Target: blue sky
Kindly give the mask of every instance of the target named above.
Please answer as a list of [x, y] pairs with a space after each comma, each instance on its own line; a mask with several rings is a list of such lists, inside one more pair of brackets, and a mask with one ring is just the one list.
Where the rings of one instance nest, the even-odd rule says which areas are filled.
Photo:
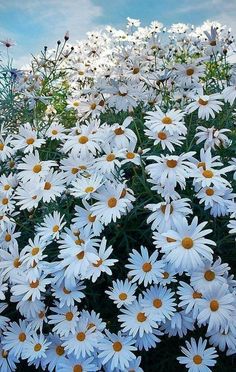
[[30, 53], [37, 53], [46, 45], [53, 47], [58, 39], [63, 37], [64, 33], [69, 29], [72, 41], [78, 40], [83, 38], [87, 32], [108, 24], [117, 27], [123, 27], [127, 17], [136, 18], [140, 19], [144, 26], [153, 20], [158, 20], [162, 22], [167, 26], [173, 23], [183, 22], [198, 25], [207, 19], [220, 21], [233, 29], [236, 35], [236, 28], [235, 24], [236, 14], [236, 0], [160, 0], [0, 0], [0, 39], [11, 38], [16, 41], [17, 45], [12, 50], [13, 57], [17, 59], [19, 65], [27, 62], [30, 57]]

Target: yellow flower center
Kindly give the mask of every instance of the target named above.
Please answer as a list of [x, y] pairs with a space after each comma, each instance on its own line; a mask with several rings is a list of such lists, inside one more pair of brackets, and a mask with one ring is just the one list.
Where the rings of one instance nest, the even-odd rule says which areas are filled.
[[26, 141], [27, 144], [30, 145], [34, 143], [35, 141], [35, 139], [33, 138], [28, 138]]
[[162, 275], [164, 279], [168, 279], [169, 277], [169, 273], [168, 272], [164, 272]]
[[126, 300], [128, 296], [127, 295], [127, 294], [123, 292], [119, 294], [119, 299], [122, 301]]
[[98, 267], [102, 265], [103, 261], [104, 260], [100, 259], [95, 263], [93, 263], [94, 268], [95, 267]]
[[52, 186], [53, 185], [49, 182], [45, 182], [44, 186], [44, 190], [50, 190]]
[[114, 208], [117, 204], [117, 199], [114, 197], [110, 197], [112, 198], [109, 198], [107, 203], [110, 208]]
[[2, 200], [2, 204], [5, 205], [7, 205], [9, 201], [9, 199], [7, 198], [3, 198]]
[[164, 118], [163, 116], [162, 123], [166, 125], [167, 123], [167, 125], [172, 123], [172, 119], [170, 117], [166, 116]]
[[35, 173], [39, 173], [42, 169], [42, 166], [40, 164], [36, 164], [33, 168], [33, 172]]
[[82, 144], [86, 144], [88, 141], [89, 140], [87, 136], [81, 136], [79, 139], [79, 143]]
[[184, 237], [186, 238], [182, 239], [182, 244], [183, 248], [187, 249], [191, 249], [192, 248], [194, 243], [192, 239], [189, 237]]
[[154, 299], [153, 302], [153, 306], [156, 308], [160, 308], [162, 305], [162, 300], [157, 298], [158, 299]]
[[143, 312], [139, 312], [137, 315], [137, 318], [138, 322], [142, 322], [141, 323], [145, 321], [146, 321], [147, 318]]
[[60, 345], [59, 344], [56, 348], [56, 354], [60, 356], [62, 356], [64, 353], [64, 348]]
[[57, 135], [58, 133], [58, 131], [54, 129], [53, 129], [51, 133], [54, 135]]
[[173, 160], [167, 160], [166, 165], [170, 168], [175, 168], [177, 165], [177, 161], [172, 159]]
[[55, 233], [59, 231], [59, 226], [58, 225], [54, 225], [52, 231]]
[[38, 287], [39, 285], [39, 281], [37, 280], [35, 281], [30, 282], [30, 287], [34, 289]]
[[210, 303], [210, 307], [211, 311], [215, 312], [216, 311], [219, 309], [219, 302], [216, 300], [212, 300]]
[[131, 152], [127, 152], [126, 155], [126, 157], [127, 159], [131, 159], [135, 158], [135, 154]]
[[133, 74], [138, 74], [140, 70], [138, 67], [134, 67], [136, 68], [133, 68]]
[[193, 362], [197, 365], [201, 364], [202, 362], [202, 357], [199, 355], [195, 355], [193, 358]]
[[74, 316], [72, 312], [71, 313], [70, 311], [66, 313], [65, 316], [65, 317], [67, 321], [71, 321], [72, 320]]
[[116, 135], [120, 135], [124, 134], [124, 130], [120, 127], [118, 129], [117, 127], [114, 131], [114, 132]]
[[83, 332], [79, 332], [76, 337], [78, 341], [82, 342], [83, 341], [85, 340], [86, 336], [87, 335]]
[[34, 346], [34, 351], [38, 352], [39, 351], [42, 349], [42, 345], [38, 343]]
[[210, 188], [208, 188], [208, 190], [207, 188], [205, 192], [207, 196], [210, 196], [214, 195], [214, 189]]
[[88, 217], [89, 222], [93, 223], [96, 219], [96, 216], [94, 216], [91, 214], [89, 214]]
[[106, 160], [109, 162], [114, 160], [116, 157], [112, 152], [111, 154], [110, 154], [106, 156]]
[[143, 271], [146, 273], [151, 271], [152, 269], [152, 264], [149, 262], [147, 262], [143, 264], [142, 267]]
[[186, 71], [186, 75], [188, 76], [192, 76], [194, 73], [194, 69], [192, 68], [188, 68]]
[[4, 144], [2, 143], [0, 143], [0, 151], [3, 151], [4, 147]]
[[63, 290], [64, 293], [66, 294], [70, 294], [72, 292], [64, 287]]
[[203, 173], [202, 173], [205, 178], [211, 178], [215, 175], [214, 174], [211, 170], [204, 170]]
[[213, 281], [215, 278], [215, 273], [211, 270], [207, 270], [204, 275], [204, 278], [208, 281]]
[[40, 247], [34, 247], [31, 251], [31, 255], [34, 256], [38, 254], [40, 249], [38, 248]]
[[26, 334], [23, 332], [21, 332], [18, 336], [18, 338], [20, 342], [24, 342], [26, 339]]
[[11, 241], [11, 236], [8, 232], [5, 236], [5, 241], [7, 242]]
[[81, 252], [76, 255], [76, 256], [78, 260], [82, 260], [83, 259], [85, 254], [84, 251], [81, 251]]
[[115, 352], [119, 352], [122, 348], [122, 346], [121, 342], [117, 341], [113, 343], [113, 349]]
[[73, 167], [71, 170], [72, 175], [73, 174], [77, 174], [79, 170], [78, 168]]
[[200, 98], [198, 101], [199, 104], [203, 106], [206, 106], [208, 104], [208, 100], [204, 100]]
[[13, 262], [13, 266], [16, 268], [20, 267], [21, 263], [19, 259], [20, 258], [16, 258]]
[[167, 134], [164, 132], [159, 132], [158, 131], [157, 136], [160, 140], [165, 140], [167, 138]]
[[201, 299], [202, 297], [202, 293], [195, 291], [194, 291], [192, 295], [193, 298], [196, 299]]
[[90, 106], [91, 110], [95, 110], [97, 106], [96, 103], [92, 103]]
[[84, 191], [87, 193], [92, 193], [94, 191], [94, 187], [90, 186], [86, 187]]
[[73, 372], [82, 372], [83, 370], [82, 366], [78, 364], [73, 367]]

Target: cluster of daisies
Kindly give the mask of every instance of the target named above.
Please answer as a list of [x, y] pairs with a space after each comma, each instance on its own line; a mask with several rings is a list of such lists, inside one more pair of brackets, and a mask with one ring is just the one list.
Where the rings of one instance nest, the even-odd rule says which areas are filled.
[[[220, 354], [232, 355], [236, 353], [236, 284], [230, 266], [220, 258], [215, 236], [234, 242], [236, 231], [236, 195], [233, 191], [236, 177], [236, 158], [231, 156], [234, 149], [234, 114], [236, 98], [236, 72], [229, 62], [234, 43], [233, 37], [227, 29], [216, 23], [208, 22], [196, 28], [177, 23], [167, 30], [158, 21], [143, 29], [138, 20], [129, 19], [125, 31], [109, 28], [88, 35], [88, 39], [62, 49], [60, 63], [61, 78], [53, 83], [63, 90], [61, 107], [51, 91], [41, 93], [58, 50], [49, 51], [33, 61], [31, 69], [16, 72], [14, 78], [15, 88], [23, 99], [18, 110], [31, 112], [28, 122], [17, 122], [12, 132], [2, 125], [0, 137], [0, 368], [2, 372], [15, 371], [18, 364], [26, 363], [36, 369], [57, 372], [118, 371], [141, 372], [150, 368], [142, 364], [141, 354], [151, 349], [158, 349], [160, 342], [168, 337], [180, 337], [181, 350], [176, 350], [178, 362], [191, 372], [205, 372], [214, 367]], [[128, 244], [120, 255], [114, 235], [130, 215], [145, 229], [143, 241], [132, 231]], [[90, 296], [98, 296], [96, 301], [111, 309], [109, 321], [88, 304]], [[193, 330], [202, 336], [192, 338]], [[221, 225], [226, 237], [217, 230]]]

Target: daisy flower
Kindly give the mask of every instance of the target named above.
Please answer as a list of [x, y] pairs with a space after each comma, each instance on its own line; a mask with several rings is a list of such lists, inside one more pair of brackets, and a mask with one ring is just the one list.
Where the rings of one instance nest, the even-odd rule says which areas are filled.
[[201, 337], [198, 342], [193, 338], [191, 338], [191, 342], [186, 341], [187, 348], [181, 347], [181, 352], [185, 355], [177, 358], [180, 364], [184, 364], [189, 372], [209, 372], [212, 370], [207, 367], [213, 367], [216, 363], [216, 359], [218, 355], [214, 347], [206, 348], [207, 342], [206, 340], [203, 341]]
[[135, 354], [132, 352], [138, 349], [133, 345], [135, 341], [132, 337], [128, 336], [123, 336], [121, 332], [118, 332], [118, 335], [110, 333], [106, 329], [106, 336], [99, 342], [98, 347], [99, 351], [98, 356], [101, 361], [105, 366], [109, 361], [112, 371], [116, 368], [123, 370], [127, 369], [129, 367], [129, 363], [136, 358]]
[[229, 102], [231, 106], [233, 105], [236, 98], [236, 82], [234, 77], [234, 81], [232, 81], [232, 83], [234, 82], [235, 83], [223, 89], [222, 94], [224, 98], [225, 102]]
[[11, 293], [12, 291], [13, 296], [20, 296], [22, 297], [22, 301], [25, 301], [31, 298], [31, 302], [41, 298], [41, 292], [45, 292], [46, 290], [46, 285], [50, 284], [50, 279], [46, 278], [45, 279], [45, 275], [42, 275], [37, 279], [33, 281], [29, 281], [27, 277], [24, 273], [21, 273], [14, 277], [14, 284], [11, 288]]
[[114, 266], [114, 264], [119, 261], [116, 259], [109, 259], [109, 256], [112, 254], [113, 250], [112, 246], [106, 247], [107, 241], [105, 237], [103, 237], [97, 254], [99, 258], [96, 262], [94, 262], [89, 266], [86, 277], [91, 279], [93, 283], [98, 279], [103, 272], [107, 274], [108, 275], [112, 275], [112, 270], [111, 272], [110, 266]]
[[186, 314], [184, 310], [180, 311], [179, 309], [179, 311], [174, 313], [170, 320], [166, 320], [166, 322], [161, 324], [160, 328], [162, 332], [163, 330], [165, 334], [168, 334], [168, 337], [177, 336], [181, 338], [186, 335], [189, 330], [192, 331], [194, 330], [194, 321], [191, 313], [191, 315]]
[[76, 328], [79, 320], [79, 312], [76, 306], [68, 306], [64, 305], [63, 307], [57, 307], [58, 303], [55, 303], [56, 307], [51, 307], [50, 309], [54, 314], [48, 316], [49, 321], [48, 323], [54, 325], [52, 331], [57, 333], [60, 337], [66, 336], [67, 337], [70, 333], [74, 334], [76, 332]]
[[91, 198], [92, 196], [93, 198], [93, 193], [97, 191], [101, 186], [104, 182], [103, 180], [103, 176], [102, 176], [98, 174], [94, 174], [90, 177], [80, 177], [76, 180], [71, 183], [72, 187], [71, 187], [70, 191], [72, 195], [78, 198], [82, 198], [86, 200]]
[[20, 210], [22, 210], [26, 209], [29, 211], [33, 209], [38, 207], [38, 204], [42, 198], [42, 190], [40, 187], [40, 183], [34, 181], [30, 181], [26, 183], [21, 182], [19, 186], [17, 188], [15, 192], [14, 197], [17, 201], [16, 205], [20, 206]]
[[105, 291], [105, 292], [109, 297], [116, 305], [119, 308], [124, 305], [128, 305], [132, 303], [136, 298], [136, 296], [134, 295], [138, 285], [130, 283], [128, 279], [124, 281], [118, 280], [112, 282], [113, 287], [109, 287], [109, 290]]
[[170, 134], [173, 135], [173, 134], [184, 135], [187, 133], [187, 129], [184, 123], [184, 113], [179, 110], [171, 109], [173, 110], [168, 111], [165, 113], [157, 106], [155, 106], [155, 111], [149, 111], [146, 113], [144, 125], [149, 129], [153, 130], [157, 132], [166, 131]]
[[97, 171], [103, 173], [101, 174], [114, 173], [115, 169], [121, 167], [121, 161], [118, 159], [123, 157], [123, 150], [115, 147], [111, 147], [111, 145], [109, 144], [104, 144], [103, 149], [103, 151], [105, 154], [97, 158], [95, 163], [95, 167]]
[[34, 333], [26, 340], [24, 349], [22, 351], [22, 356], [21, 354], [22, 359], [27, 359], [29, 363], [30, 363], [37, 359], [42, 358], [46, 358], [46, 351], [48, 348], [50, 344], [42, 333], [38, 334]]
[[0, 161], [5, 161], [9, 158], [10, 158], [14, 155], [15, 151], [10, 145], [12, 142], [12, 136], [10, 135], [8, 135], [4, 138], [3, 138], [0, 133]]
[[134, 249], [130, 255], [128, 260], [130, 263], [125, 265], [126, 268], [130, 269], [128, 275], [132, 277], [131, 282], [138, 282], [138, 284], [144, 283], [145, 288], [149, 284], [154, 283], [158, 283], [160, 277], [162, 277], [164, 264], [161, 260], [157, 261], [158, 251], [154, 251], [150, 257], [146, 247], [141, 246], [141, 253]]
[[171, 134], [165, 129], [159, 130], [157, 131], [155, 127], [152, 127], [152, 128], [144, 130], [146, 136], [150, 139], [154, 141], [153, 145], [157, 145], [160, 144], [162, 149], [164, 150], [166, 149], [170, 151], [171, 152], [175, 151], [175, 146], [181, 146], [183, 142], [184, 138], [184, 136], [180, 136], [179, 134], [173, 133], [175, 134]]
[[99, 236], [104, 228], [103, 224], [91, 213], [91, 207], [86, 200], [82, 200], [83, 208], [79, 206], [75, 205], [75, 212], [74, 217], [72, 221], [79, 230], [83, 228], [86, 234], [94, 233], [94, 236]]
[[15, 322], [10, 323], [5, 332], [4, 330], [4, 336], [2, 340], [2, 345], [3, 343], [4, 350], [9, 351], [13, 356], [17, 358], [20, 357], [25, 346], [25, 342], [31, 337], [32, 333], [31, 329], [30, 324], [25, 321], [20, 319], [19, 324]]
[[55, 122], [51, 124], [47, 130], [45, 135], [52, 140], [56, 139], [57, 140], [64, 140], [66, 137], [65, 133], [65, 129], [63, 125], [59, 123]]
[[84, 157], [90, 152], [94, 155], [95, 155], [97, 151], [100, 151], [100, 146], [96, 138], [96, 136], [93, 132], [93, 128], [90, 126], [85, 125], [81, 125], [78, 129], [77, 131], [78, 133], [74, 135], [70, 134], [67, 137], [65, 142], [63, 146], [63, 150], [66, 154], [67, 153], [71, 150], [71, 154], [76, 156], [80, 155]]
[[50, 343], [50, 344], [46, 352], [46, 358], [45, 358], [41, 360], [42, 368], [44, 369], [48, 368], [49, 372], [51, 370], [58, 370], [58, 366], [62, 363], [66, 361], [66, 354], [64, 349], [62, 346], [62, 342], [59, 337], [55, 335], [49, 334], [48, 339]]
[[235, 309], [235, 297], [229, 292], [227, 284], [215, 284], [210, 288], [206, 291], [204, 291], [204, 296], [200, 299], [199, 304], [200, 311], [197, 319], [200, 324], [208, 324], [208, 331], [215, 330], [224, 330], [232, 318], [233, 312]]
[[73, 353], [77, 358], [83, 357], [84, 358], [88, 356], [93, 355], [95, 349], [98, 345], [98, 337], [94, 327], [88, 327], [88, 321], [85, 319], [81, 319], [77, 324], [74, 334], [70, 333], [67, 337], [65, 337], [62, 345], [69, 354]]
[[206, 95], [201, 95], [197, 97], [195, 101], [189, 104], [186, 108], [187, 112], [190, 113], [195, 112], [193, 111], [198, 110], [198, 116], [199, 118], [205, 120], [203, 119], [209, 120], [210, 117], [215, 118], [215, 113], [219, 113], [222, 109], [221, 105], [225, 105], [224, 104], [220, 99], [222, 99], [222, 95], [218, 93], [214, 93], [216, 94]]
[[92, 154], [88, 154], [84, 156], [71, 154], [69, 156], [65, 158], [60, 161], [60, 168], [64, 173], [66, 183], [69, 184], [73, 181], [76, 180], [79, 175], [84, 175], [91, 167], [91, 166], [94, 162], [94, 158]]
[[209, 128], [206, 128], [202, 126], [199, 126], [196, 128], [197, 132], [195, 136], [197, 139], [196, 144], [198, 144], [204, 142], [204, 148], [206, 151], [209, 147], [210, 148], [214, 150], [218, 147], [226, 147], [230, 144], [229, 138], [224, 134], [231, 132], [229, 129], [218, 129], [213, 126]]
[[31, 181], [36, 183], [38, 182], [46, 176], [50, 169], [52, 167], [57, 165], [55, 161], [47, 160], [49, 161], [40, 161], [39, 155], [38, 151], [35, 151], [35, 153], [31, 153], [23, 158], [22, 157], [22, 162], [17, 165], [17, 169], [19, 170], [18, 176], [20, 180], [24, 182]]
[[221, 262], [221, 258], [219, 258], [214, 262], [206, 262], [203, 267], [199, 268], [199, 270], [194, 270], [191, 274], [190, 281], [192, 286], [198, 291], [204, 291], [209, 289], [217, 283], [218, 285], [222, 285], [227, 282], [225, 275], [227, 276], [228, 272], [230, 269], [229, 265]]
[[146, 205], [146, 208], [152, 211], [151, 215], [147, 219], [148, 224], [152, 222], [151, 226], [152, 230], [158, 229], [159, 232], [163, 232], [175, 227], [175, 221], [178, 221], [181, 217], [186, 217], [193, 212], [192, 211], [189, 205], [190, 199], [184, 198], [178, 200], [169, 202], [169, 203], [165, 202], [161, 202], [156, 204], [150, 204]]
[[13, 141], [12, 139], [12, 144], [15, 150], [19, 150], [23, 149], [24, 154], [25, 153], [32, 153], [36, 148], [40, 148], [45, 142], [45, 139], [41, 139], [37, 138], [37, 132], [31, 127], [30, 123], [26, 123], [26, 124], [20, 126], [18, 134], [15, 135]]
[[219, 350], [223, 352], [227, 349], [236, 349], [236, 342], [235, 329], [233, 326], [231, 331], [230, 327], [231, 328], [230, 326], [229, 329], [219, 331], [215, 331], [214, 329], [211, 331], [206, 333], [206, 336], [209, 337], [209, 343], [214, 346], [219, 348]]
[[108, 182], [100, 188], [98, 192], [94, 194], [94, 199], [99, 201], [92, 205], [91, 211], [93, 215], [101, 221], [104, 225], [108, 225], [112, 221], [117, 222], [115, 221], [127, 212], [127, 207], [131, 204], [129, 200], [126, 195], [124, 197], [123, 194], [124, 186], [121, 184], [114, 184]]
[[199, 301], [202, 297], [202, 293], [198, 291], [194, 290], [194, 288], [182, 281], [180, 281], [177, 293], [179, 296], [180, 301], [179, 303], [179, 307], [183, 307], [187, 315], [191, 312], [192, 312], [193, 319], [197, 319], [196, 318], [199, 312]]
[[176, 310], [175, 308], [176, 304], [173, 298], [175, 293], [165, 287], [154, 285], [156, 286], [152, 286], [143, 293], [144, 297], [141, 303], [144, 309], [145, 315], [149, 315], [153, 319], [158, 322], [163, 321], [165, 322], [165, 318], [170, 319], [173, 315]]
[[212, 259], [213, 250], [208, 246], [217, 244], [213, 241], [204, 237], [213, 231], [211, 229], [203, 230], [204, 226], [206, 226], [207, 222], [203, 222], [198, 225], [198, 218], [195, 216], [189, 226], [187, 219], [183, 217], [182, 219], [175, 223], [175, 230], [170, 230], [167, 232], [161, 234], [165, 237], [168, 238], [161, 248], [161, 252], [165, 253], [165, 259], [173, 265], [176, 270], [183, 271], [187, 271], [196, 270], [198, 267], [203, 265], [203, 258], [207, 258], [210, 262]]
[[118, 316], [118, 320], [121, 324], [122, 329], [123, 327], [123, 332], [127, 332], [134, 337], [138, 334], [141, 338], [144, 333], [152, 333], [152, 328], [158, 328], [157, 322], [153, 319], [152, 315], [146, 313], [146, 310], [142, 304], [142, 297], [143, 296], [139, 295], [138, 300], [136, 300], [129, 305], [127, 305], [123, 308], [120, 309], [122, 314]]
[[111, 126], [111, 132], [108, 138], [110, 144], [122, 149], [128, 147], [130, 143], [134, 144], [135, 145], [137, 141], [137, 139], [136, 135], [132, 130], [128, 128], [133, 119], [132, 117], [127, 117], [122, 124], [120, 124], [116, 123]]
[[68, 358], [64, 358], [63, 361], [60, 360], [57, 366], [57, 372], [66, 372], [64, 371], [73, 372], [79, 372], [83, 371], [88, 372], [95, 372], [99, 370], [100, 369], [95, 363], [95, 361], [93, 357], [83, 358], [84, 357], [79, 357], [79, 358], [72, 355], [70, 355], [66, 357]]
[[59, 212], [55, 211], [54, 210], [53, 214], [50, 214], [44, 217], [44, 219], [42, 223], [36, 226], [36, 231], [39, 236], [46, 240], [50, 238], [55, 239], [59, 239], [60, 233], [66, 223], [67, 222], [62, 222], [65, 215], [61, 216]]
[[64, 306], [65, 305], [70, 306], [74, 306], [76, 301], [76, 303], [80, 303], [83, 297], [84, 299], [85, 295], [82, 291], [82, 290], [86, 288], [83, 281], [79, 281], [77, 280], [74, 285], [72, 285], [68, 288], [66, 287], [64, 282], [61, 284], [59, 286], [57, 282], [55, 285], [52, 285], [52, 294], [58, 301], [59, 299], [59, 306], [60, 308]]
[[156, 184], [157, 182], [161, 186], [170, 189], [174, 188], [178, 185], [184, 190], [186, 183], [186, 179], [192, 176], [192, 172], [195, 166], [190, 160], [192, 159], [195, 152], [189, 152], [178, 155], [166, 155], [161, 154], [161, 156], [149, 156], [146, 160], [153, 160], [155, 163], [146, 166], [146, 170]]
[[43, 183], [42, 181], [41, 192], [43, 201], [47, 203], [51, 201], [52, 200], [56, 200], [56, 197], [62, 196], [61, 195], [65, 189], [65, 177], [63, 173], [61, 172], [53, 172], [53, 170], [50, 170], [48, 174], [45, 177]]

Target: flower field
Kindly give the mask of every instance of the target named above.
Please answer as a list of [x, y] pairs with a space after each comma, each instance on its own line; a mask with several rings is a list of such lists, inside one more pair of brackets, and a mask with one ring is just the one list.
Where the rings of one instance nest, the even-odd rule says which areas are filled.
[[233, 35], [227, 27], [215, 22], [205, 22], [200, 28], [178, 23], [168, 28], [156, 21], [143, 28], [138, 20], [129, 19], [123, 31], [110, 27], [89, 33], [86, 39], [71, 45], [68, 32], [51, 50], [46, 45], [39, 55], [33, 56], [30, 65], [20, 69], [15, 68], [11, 56], [12, 40], [2, 41], [2, 60], [0, 68], [0, 337], [0, 371], [111, 372], [189, 371], [194, 372], [222, 371], [230, 372], [236, 369], [236, 282], [234, 278], [236, 263], [236, 193], [236, 66], [233, 62], [236, 47]]

